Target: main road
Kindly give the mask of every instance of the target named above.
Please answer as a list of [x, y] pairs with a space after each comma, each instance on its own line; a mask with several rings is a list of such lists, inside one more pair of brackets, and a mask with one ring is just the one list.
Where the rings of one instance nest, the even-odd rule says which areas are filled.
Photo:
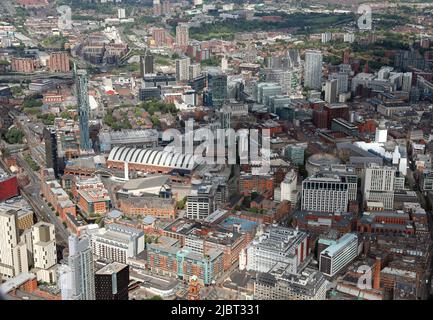
[[60, 220], [53, 212], [41, 196], [40, 191], [41, 178], [31, 169], [29, 165], [24, 159], [20, 152], [17, 156], [17, 162], [20, 167], [25, 171], [30, 181], [28, 185], [22, 188], [21, 187], [22, 194], [28, 201], [34, 210], [39, 219], [43, 221], [51, 223], [55, 226], [57, 243], [64, 246], [68, 243], [69, 232], [60, 221]]

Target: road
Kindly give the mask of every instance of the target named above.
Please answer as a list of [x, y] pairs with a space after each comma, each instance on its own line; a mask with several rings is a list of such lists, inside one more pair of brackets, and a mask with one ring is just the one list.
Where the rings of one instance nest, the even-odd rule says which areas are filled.
[[17, 154], [17, 162], [20, 167], [24, 170], [29, 178], [30, 182], [28, 186], [21, 188], [22, 194], [27, 200], [40, 220], [51, 223], [55, 226], [57, 244], [65, 246], [68, 242], [69, 232], [63, 225], [57, 217], [48, 206], [43, 199], [40, 194], [40, 177], [32, 170], [28, 164], [24, 159], [22, 154]]

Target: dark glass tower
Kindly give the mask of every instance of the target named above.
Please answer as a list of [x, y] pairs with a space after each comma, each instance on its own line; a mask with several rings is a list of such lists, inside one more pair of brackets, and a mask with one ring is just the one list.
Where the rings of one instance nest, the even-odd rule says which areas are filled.
[[79, 119], [80, 137], [80, 149], [87, 151], [92, 149], [92, 145], [89, 134], [89, 118], [90, 108], [88, 92], [88, 80], [87, 75], [85, 70], [81, 70], [78, 73], [74, 64], [74, 72], [76, 84], [77, 103], [77, 110]]
[[128, 300], [129, 271], [129, 266], [116, 262], [112, 262], [101, 269], [95, 273], [95, 286], [96, 300]]
[[216, 108], [220, 108], [223, 104], [227, 97], [227, 75], [223, 73], [217, 72], [212, 72], [208, 74], [208, 90], [210, 94], [211, 100], [211, 105]]
[[57, 144], [57, 139], [56, 132], [55, 128], [51, 127], [45, 127], [43, 133], [44, 140], [45, 142], [46, 164], [47, 168], [53, 168], [55, 175], [56, 178], [60, 177], [59, 176], [58, 155]]

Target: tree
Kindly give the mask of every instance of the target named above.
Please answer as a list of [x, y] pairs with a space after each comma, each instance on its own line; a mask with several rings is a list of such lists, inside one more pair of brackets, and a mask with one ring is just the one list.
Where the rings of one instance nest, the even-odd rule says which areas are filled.
[[8, 131], [5, 136], [6, 141], [10, 144], [21, 144], [24, 136], [24, 133], [15, 127], [11, 127]]

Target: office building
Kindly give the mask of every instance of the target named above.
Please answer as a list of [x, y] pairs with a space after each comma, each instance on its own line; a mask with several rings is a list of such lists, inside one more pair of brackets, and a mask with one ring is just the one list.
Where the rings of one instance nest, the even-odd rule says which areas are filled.
[[351, 233], [347, 233], [340, 238], [336, 243], [329, 246], [327, 248], [320, 252], [319, 267], [320, 271], [327, 276], [332, 277], [335, 275], [350, 263], [357, 257], [358, 251], [358, 235]]
[[389, 167], [383, 167], [376, 164], [371, 164], [365, 169], [365, 173], [363, 183], [363, 189], [364, 201], [368, 203], [369, 202], [381, 203], [384, 209], [393, 209], [394, 205], [394, 180], [396, 169]]
[[177, 278], [188, 282], [191, 278], [196, 277], [198, 281], [201, 285], [209, 285], [216, 281], [223, 272], [223, 251], [212, 249], [205, 254], [201, 254], [185, 248], [182, 249], [178, 247], [177, 240], [170, 243], [153, 243], [148, 245], [147, 254], [147, 263], [151, 271], [154, 273]]
[[213, 212], [216, 208], [216, 198], [217, 186], [212, 184], [204, 185], [194, 186], [190, 192], [187, 197], [186, 206], [186, 214], [189, 219], [198, 219], [196, 220], [204, 219]]
[[154, 57], [150, 51], [151, 50], [146, 50], [146, 51], [144, 56], [140, 56], [140, 73], [142, 78], [144, 78], [145, 75], [150, 74], [154, 74]]
[[259, 300], [326, 300], [326, 294], [328, 282], [322, 273], [313, 269], [307, 268], [303, 270], [300, 274], [293, 274], [286, 272], [285, 267], [287, 266], [282, 263], [277, 263], [269, 273], [259, 273], [254, 284], [254, 299]]
[[78, 115], [79, 120], [80, 138], [80, 150], [88, 151], [92, 149], [92, 144], [90, 139], [89, 130], [89, 121], [90, 107], [88, 91], [88, 80], [87, 75], [85, 71], [77, 72], [74, 64], [74, 73], [76, 84], [76, 88]]
[[189, 76], [190, 58], [188, 57], [183, 57], [185, 58], [176, 59], [176, 80], [179, 81], [185, 81], [189, 80]]
[[96, 300], [128, 300], [129, 271], [129, 266], [127, 265], [116, 262], [112, 262], [96, 272], [95, 275], [95, 290]]
[[11, 278], [15, 277], [21, 273], [29, 271], [29, 263], [27, 253], [27, 247], [25, 242], [20, 240], [18, 225], [18, 215], [16, 210], [0, 210], [0, 277], [5, 278]]
[[310, 89], [321, 90], [322, 88], [322, 67], [323, 59], [321, 51], [307, 50], [305, 54], [305, 58], [304, 81], [304, 86]]
[[333, 79], [331, 80], [327, 80], [325, 86], [325, 101], [328, 103], [335, 103], [337, 102], [338, 84], [337, 79]]
[[295, 274], [300, 271], [300, 267], [307, 257], [310, 250], [308, 246], [308, 238], [307, 233], [290, 228], [279, 226], [275, 224], [269, 226], [263, 231], [258, 231], [255, 238], [246, 248], [241, 251], [239, 258], [239, 266], [240, 270], [249, 270], [261, 272], [268, 272], [274, 267], [277, 262], [282, 262], [288, 265], [286, 269], [288, 273]]
[[103, 228], [100, 229], [96, 232], [92, 233], [92, 249], [95, 256], [99, 258], [108, 259], [122, 263], [127, 264], [130, 258], [134, 257], [144, 250], [144, 232], [140, 230], [118, 224], [110, 224]]
[[190, 64], [189, 67], [189, 80], [192, 80], [200, 76], [201, 74], [201, 65], [197, 63], [193, 64]]
[[322, 173], [318, 173], [306, 179], [302, 183], [302, 204], [301, 206], [302, 210], [336, 213], [340, 213], [347, 212], [348, 204], [348, 184], [346, 177], [324, 172]]
[[43, 133], [45, 145], [46, 167], [48, 168], [52, 168], [54, 171], [55, 177], [58, 178], [59, 176], [59, 165], [57, 145], [57, 136], [56, 129], [53, 127], [44, 127]]
[[305, 151], [307, 148], [307, 144], [305, 143], [299, 143], [295, 144], [291, 144], [286, 147], [285, 152], [285, 156], [296, 165], [303, 165], [305, 161]]
[[337, 80], [337, 96], [341, 94], [341, 93], [345, 93], [348, 91], [349, 83], [349, 76], [347, 72], [339, 72], [337, 73], [331, 73], [329, 76], [329, 80]]
[[210, 72], [208, 75], [208, 92], [210, 96], [210, 106], [217, 108], [221, 107], [227, 99], [227, 75], [219, 72]]
[[332, 164], [330, 165], [325, 165], [321, 167], [319, 173], [331, 174], [339, 176], [344, 177], [346, 182], [348, 186], [348, 201], [356, 201], [357, 197], [358, 181], [358, 177], [355, 166], [340, 164]]
[[280, 184], [281, 194], [280, 200], [283, 201], [287, 200], [291, 202], [293, 207], [294, 207], [297, 201], [297, 194], [298, 196], [297, 187], [297, 173], [293, 170], [291, 170], [291, 171], [287, 173], [284, 179]]
[[95, 276], [92, 251], [90, 241], [90, 237], [87, 235], [82, 236], [80, 239], [72, 234], [69, 238], [69, 255], [67, 259], [67, 264], [59, 265], [59, 284], [61, 291], [62, 300], [95, 300]]

